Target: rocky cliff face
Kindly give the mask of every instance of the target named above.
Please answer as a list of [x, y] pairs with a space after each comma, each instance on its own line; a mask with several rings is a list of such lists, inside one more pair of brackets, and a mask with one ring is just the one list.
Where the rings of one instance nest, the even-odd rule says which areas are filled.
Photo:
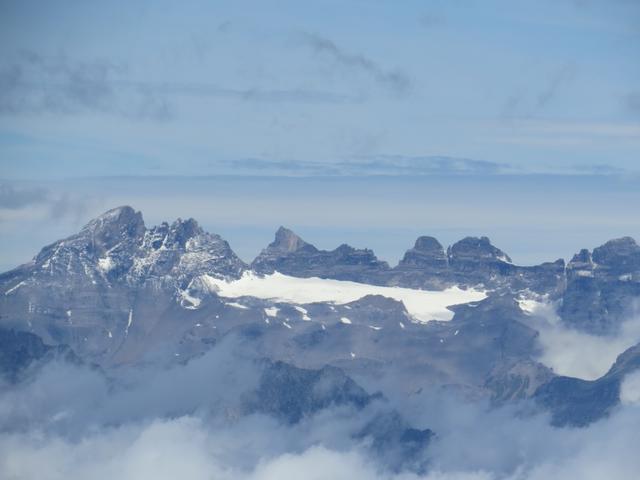
[[47, 362], [58, 359], [64, 361], [76, 363], [80, 361], [71, 349], [65, 345], [47, 346], [38, 335], [27, 332], [16, 331], [0, 328], [0, 392], [2, 388], [2, 381], [12, 384], [18, 382], [27, 374], [29, 370], [33, 371]]
[[562, 299], [560, 314], [563, 320], [572, 327], [594, 334], [604, 334], [616, 332], [624, 320], [634, 314], [640, 306], [637, 302], [640, 298], [640, 247], [632, 238], [626, 237], [610, 241], [590, 252], [585, 249], [576, 254], [567, 266], [566, 277], [567, 286]]

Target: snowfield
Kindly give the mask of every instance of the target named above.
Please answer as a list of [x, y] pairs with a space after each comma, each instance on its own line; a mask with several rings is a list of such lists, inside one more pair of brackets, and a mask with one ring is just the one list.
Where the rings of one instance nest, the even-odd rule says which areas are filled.
[[284, 275], [277, 272], [270, 275], [260, 276], [252, 272], [246, 272], [239, 280], [229, 281], [204, 275], [202, 279], [211, 291], [224, 298], [235, 298], [246, 296], [286, 303], [304, 304], [318, 302], [327, 302], [339, 305], [355, 301], [367, 295], [380, 295], [403, 302], [410, 315], [418, 322], [427, 322], [432, 320], [449, 321], [453, 316], [453, 312], [446, 307], [453, 305], [478, 301], [486, 298], [486, 292], [472, 289], [463, 290], [457, 287], [449, 288], [443, 291], [432, 291], [395, 287], [377, 286], [348, 281], [316, 278], [300, 278]]

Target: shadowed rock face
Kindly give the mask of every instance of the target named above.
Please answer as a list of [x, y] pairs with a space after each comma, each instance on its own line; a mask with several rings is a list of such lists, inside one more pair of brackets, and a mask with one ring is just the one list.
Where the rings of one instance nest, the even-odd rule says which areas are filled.
[[[245, 400], [244, 409], [247, 413], [261, 413], [273, 416], [288, 424], [294, 424], [327, 408], [345, 407], [357, 412], [371, 405], [375, 400], [385, 400], [381, 394], [369, 394], [339, 368], [325, 366], [319, 369], [302, 369], [283, 362], [268, 362], [260, 380], [258, 388]], [[373, 412], [370, 419], [359, 429], [352, 433], [353, 438], [369, 443], [371, 451], [389, 468], [396, 470], [403, 468], [409, 468], [414, 471], [423, 471], [426, 466], [426, 450], [434, 434], [432, 430], [412, 428], [397, 411], [384, 409]]]
[[268, 363], [262, 375], [258, 389], [246, 402], [245, 408], [251, 412], [258, 412], [268, 414], [291, 424], [299, 422], [303, 417], [313, 415], [319, 411], [330, 407], [345, 406], [361, 409], [368, 405], [371, 401], [380, 397], [370, 395], [350, 378], [340, 369], [333, 367], [324, 367], [318, 370], [304, 369], [298, 368], [283, 362]]
[[598, 335], [616, 332], [622, 322], [632, 314], [640, 297], [640, 247], [632, 238], [627, 237], [610, 241], [590, 252], [582, 249], [567, 266], [567, 284], [559, 313], [564, 321], [573, 328]]
[[404, 419], [396, 412], [389, 412], [377, 416], [354, 436], [358, 439], [368, 439], [371, 443], [371, 449], [378, 458], [382, 459], [384, 465], [395, 471], [408, 467], [413, 471], [420, 473], [426, 473], [427, 463], [425, 454], [428, 446], [435, 434], [431, 429], [418, 429], [410, 427]]
[[34, 368], [47, 362], [56, 359], [77, 363], [80, 359], [65, 345], [52, 346], [43, 344], [41, 337], [27, 332], [19, 332], [0, 328], [0, 378], [10, 383], [17, 383], [29, 368]]

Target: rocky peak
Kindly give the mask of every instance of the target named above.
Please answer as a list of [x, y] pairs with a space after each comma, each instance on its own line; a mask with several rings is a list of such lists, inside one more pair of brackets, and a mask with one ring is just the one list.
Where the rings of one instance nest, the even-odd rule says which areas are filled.
[[575, 270], [591, 270], [593, 267], [593, 261], [592, 256], [590, 251], [586, 249], [582, 249], [579, 253], [575, 254], [572, 259], [567, 266], [568, 269]]
[[618, 239], [610, 240], [603, 245], [594, 249], [592, 257], [594, 262], [599, 265], [607, 267], [614, 270], [619, 274], [640, 271], [640, 247], [632, 237], [624, 237]]
[[282, 226], [280, 226], [276, 232], [274, 241], [267, 247], [270, 249], [285, 253], [289, 253], [297, 251], [305, 247], [313, 247], [292, 231]]
[[416, 239], [413, 249], [424, 253], [434, 253], [439, 254], [441, 251], [444, 257], [444, 251], [443, 247], [437, 239], [433, 237], [429, 236], [421, 236]]
[[88, 223], [82, 230], [79, 235], [90, 238], [91, 242], [96, 250], [107, 250], [114, 247], [119, 243], [126, 239], [141, 238], [145, 231], [145, 226], [141, 212], [136, 212], [131, 206], [122, 206], [108, 211]]
[[200, 235], [204, 235], [204, 230], [198, 225], [197, 221], [192, 218], [185, 220], [179, 218], [169, 227], [168, 236], [168, 241], [172, 244], [174, 244], [184, 248], [188, 240]]
[[108, 211], [86, 224], [80, 232], [43, 248], [35, 259], [35, 264], [49, 275], [60, 274], [84, 274], [87, 270], [85, 266], [104, 260], [101, 269], [112, 270], [114, 263], [104, 258], [107, 254], [113, 257], [131, 257], [143, 241], [146, 229], [141, 213], [128, 206], [122, 206]]
[[448, 261], [443, 247], [438, 240], [433, 237], [427, 236], [419, 236], [415, 242], [414, 247], [406, 252], [399, 264], [399, 267], [433, 267], [446, 268]]
[[451, 260], [492, 261], [498, 261], [508, 263], [512, 263], [511, 258], [501, 250], [491, 244], [490, 239], [485, 236], [480, 237], [467, 237], [457, 242], [448, 249], [448, 255]]

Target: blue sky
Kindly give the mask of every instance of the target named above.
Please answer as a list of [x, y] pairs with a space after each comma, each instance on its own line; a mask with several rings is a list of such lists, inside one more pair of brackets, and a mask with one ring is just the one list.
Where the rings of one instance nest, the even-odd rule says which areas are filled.
[[[163, 220], [163, 212], [203, 218], [209, 228], [232, 236], [246, 258], [257, 252], [279, 223], [296, 225], [329, 247], [345, 241], [377, 247], [382, 256], [394, 261], [414, 233], [440, 233], [445, 243], [460, 233], [488, 234], [521, 251], [522, 262], [549, 259], [622, 233], [638, 235], [638, 218], [627, 211], [630, 200], [635, 202], [640, 161], [640, 4], [635, 0], [435, 1], [279, 1], [190, 2], [0, 1], [0, 201], [0, 225], [5, 241], [0, 266], [8, 267], [28, 259], [42, 243], [72, 231], [111, 202], [134, 204], [151, 220]], [[237, 176], [227, 194], [241, 201], [281, 205], [268, 216], [251, 207], [214, 213], [220, 195], [196, 184], [206, 176], [219, 189], [218, 176]], [[386, 214], [367, 216], [371, 198], [379, 202], [377, 192], [388, 192]], [[581, 206], [598, 210], [580, 227], [567, 206]], [[26, 227], [44, 232], [28, 244], [19, 240]], [[566, 242], [555, 250], [546, 241], [549, 229]], [[347, 205], [336, 205], [330, 190], [337, 189]], [[354, 216], [324, 214], [329, 205]], [[258, 187], [255, 178], [268, 178], [271, 188]], [[115, 189], [112, 177], [132, 177]], [[409, 177], [414, 198], [402, 195]], [[440, 188], [438, 198], [419, 193]], [[529, 213], [527, 228], [515, 218]], [[160, 177], [167, 181], [154, 184], [146, 177]], [[284, 203], [282, 188], [292, 192]], [[202, 190], [196, 201], [189, 192]], [[373, 246], [367, 232], [376, 232]], [[512, 195], [498, 195], [496, 187]]]

